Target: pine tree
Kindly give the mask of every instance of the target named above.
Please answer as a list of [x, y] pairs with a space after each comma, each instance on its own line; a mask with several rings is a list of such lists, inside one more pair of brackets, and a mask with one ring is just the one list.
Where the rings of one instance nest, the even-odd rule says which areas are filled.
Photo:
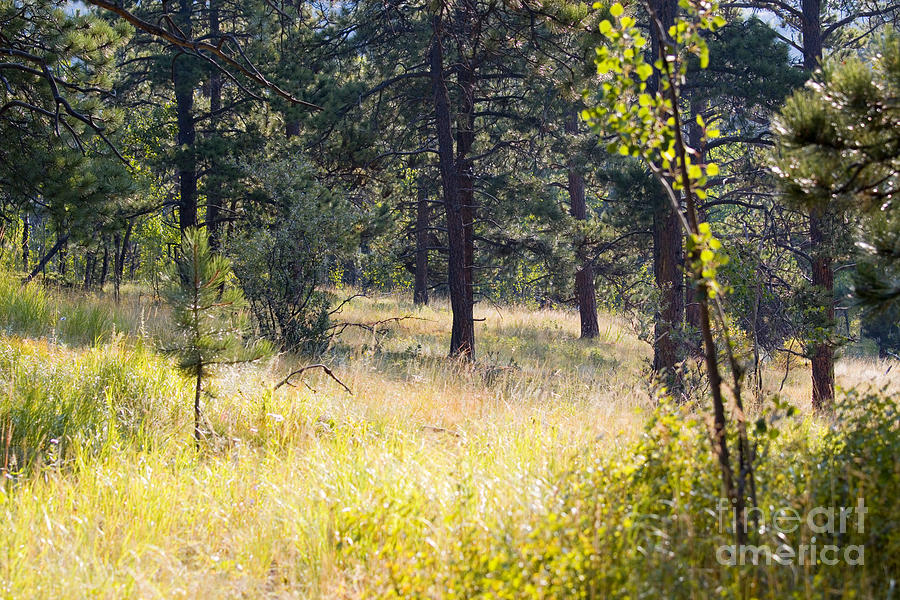
[[196, 228], [190, 228], [185, 231], [177, 252], [172, 280], [166, 296], [173, 309], [176, 329], [180, 334], [168, 351], [178, 359], [178, 368], [195, 381], [194, 410], [194, 438], [198, 445], [200, 440], [200, 403], [203, 379], [215, 365], [235, 364], [257, 360], [269, 352], [269, 345], [261, 341], [248, 345], [244, 341], [248, 328], [244, 297], [240, 289], [232, 285], [231, 265], [227, 259], [210, 251], [207, 234]]
[[900, 188], [900, 120], [897, 115], [896, 100], [900, 92], [900, 35], [892, 32], [885, 35], [875, 47], [870, 60], [859, 58], [827, 61], [815, 84], [793, 95], [786, 104], [776, 124], [780, 152], [776, 168], [788, 197], [812, 211], [840, 214], [855, 213], [864, 216], [858, 244], [867, 255], [857, 273], [856, 297], [864, 304], [876, 310], [889, 310], [900, 301], [900, 281], [897, 276], [900, 265], [900, 210], [896, 198]]

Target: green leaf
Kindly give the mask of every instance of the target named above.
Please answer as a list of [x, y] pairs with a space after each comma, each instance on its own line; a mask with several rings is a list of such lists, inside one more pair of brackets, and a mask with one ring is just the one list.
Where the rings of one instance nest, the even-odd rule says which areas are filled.
[[624, 14], [624, 9], [621, 4], [617, 2], [610, 7], [610, 13], [613, 17], [617, 18]]
[[642, 81], [646, 81], [652, 74], [653, 70], [651, 66], [645, 63], [641, 63], [636, 69], [637, 74]]

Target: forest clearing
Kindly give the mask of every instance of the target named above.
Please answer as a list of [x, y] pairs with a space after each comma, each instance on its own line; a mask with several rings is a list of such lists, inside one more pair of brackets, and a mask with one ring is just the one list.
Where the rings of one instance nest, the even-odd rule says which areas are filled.
[[[597, 597], [628, 588], [691, 597], [708, 585], [736, 586], [727, 573], [711, 570], [716, 556], [691, 549], [694, 562], [673, 566], [665, 556], [700, 543], [684, 532], [707, 525], [715, 501], [689, 500], [651, 528], [624, 524], [634, 516], [620, 494], [640, 493], [615, 476], [572, 475], [578, 465], [605, 465], [604, 469], [633, 469], [655, 405], [646, 378], [650, 352], [621, 317], [600, 315], [601, 336], [580, 341], [577, 312], [512, 306], [483, 308], [478, 330], [486, 358], [473, 364], [448, 362], [444, 356], [448, 308], [437, 303], [424, 308], [391, 296], [353, 299], [340, 314], [345, 322], [370, 323], [402, 317], [373, 331], [353, 326], [340, 335], [327, 361], [352, 395], [318, 370], [274, 392], [273, 385], [302, 361], [290, 354], [259, 364], [227, 368], [216, 376], [204, 406], [206, 445], [198, 454], [191, 444], [190, 385], [173, 374], [171, 361], [151, 349], [167, 332], [165, 310], [147, 296], [126, 295], [117, 308], [111, 301], [49, 294], [34, 287], [24, 299], [8, 284], [0, 298], [7, 332], [2, 341], [5, 435], [22, 411], [30, 411], [30, 431], [13, 431], [18, 444], [45, 452], [26, 478], [11, 478], [0, 491], [4, 595], [10, 597], [192, 598], [197, 597], [295, 596], [360, 598], [487, 594], [493, 597], [570, 597], [570, 581], [591, 563], [606, 574], [592, 584]], [[678, 475], [658, 473], [644, 485], [683, 486], [694, 494], [703, 490], [693, 452], [706, 453], [702, 430], [679, 431], [684, 441], [659, 451], [682, 464]], [[849, 358], [837, 362], [837, 385], [896, 392], [900, 379], [890, 376], [888, 361]], [[788, 448], [816, 449], [826, 424], [803, 411], [783, 432]], [[609, 504], [594, 540], [583, 540], [576, 508], [588, 501]], [[796, 363], [783, 390], [786, 400], [805, 407], [809, 393], [808, 371]], [[818, 468], [815, 455], [797, 455], [796, 473], [777, 493], [789, 494]], [[879, 580], [877, 563], [872, 574], [844, 580], [848, 590]], [[793, 588], [784, 566], [774, 565], [754, 577], [777, 576]], [[18, 450], [7, 439], [3, 454], [8, 469]], [[701, 567], [707, 574], [691, 583], [678, 578]], [[655, 560], [640, 547], [658, 536]], [[666, 498], [646, 498], [649, 507], [663, 508]], [[774, 371], [766, 386], [778, 386], [783, 373]], [[809, 580], [807, 595], [816, 597], [816, 582]], [[881, 515], [896, 519], [891, 502]], [[29, 404], [50, 397], [52, 406]], [[572, 498], [568, 480], [578, 481]]]
[[900, 4], [895, 0], [245, 0], [0, 0], [0, 597], [9, 599], [338, 598], [531, 600], [669, 599], [900, 599]]

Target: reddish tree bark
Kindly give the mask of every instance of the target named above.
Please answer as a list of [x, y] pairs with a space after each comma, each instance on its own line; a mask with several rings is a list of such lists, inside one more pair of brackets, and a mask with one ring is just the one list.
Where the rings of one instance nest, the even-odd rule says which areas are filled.
[[[683, 249], [681, 227], [674, 208], [666, 201], [654, 211], [652, 229], [655, 282], [660, 293], [659, 304], [654, 333], [654, 349], [653, 370], [666, 377], [673, 386], [678, 383], [674, 378], [679, 356], [679, 337], [684, 315], [683, 277], [680, 271]], [[660, 22], [663, 31], [668, 31], [674, 22], [676, 5], [672, 0], [651, 0], [651, 6]], [[651, 26], [653, 61], [657, 61], [659, 44], [657, 28]], [[659, 88], [659, 76], [655, 73], [648, 83], [652, 94]]]
[[[811, 253], [813, 260], [811, 271], [812, 284], [821, 290], [825, 299], [822, 309], [829, 323], [834, 320], [834, 273], [830, 248], [832, 239], [827, 209], [819, 210], [813, 209], [809, 217]], [[811, 367], [812, 385], [812, 407], [817, 410], [827, 409], [832, 405], [834, 398], [834, 350], [829, 340], [823, 340], [815, 345], [812, 351]], [[821, 28], [821, 0], [801, 0], [804, 67], [811, 71], [819, 67], [823, 53], [823, 44]]]

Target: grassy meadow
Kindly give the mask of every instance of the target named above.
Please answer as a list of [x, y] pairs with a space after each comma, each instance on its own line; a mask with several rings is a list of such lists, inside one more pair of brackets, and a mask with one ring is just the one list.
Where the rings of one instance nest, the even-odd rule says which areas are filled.
[[[476, 315], [479, 360], [471, 366], [446, 359], [450, 320], [447, 305], [417, 308], [405, 297], [357, 297], [335, 317], [337, 321], [379, 325], [346, 327], [323, 360], [352, 391], [350, 395], [318, 369], [276, 390], [273, 385], [305, 361], [292, 356], [221, 370], [212, 381], [203, 406], [209, 436], [198, 452], [191, 441], [191, 387], [158, 349], [165, 347], [168, 317], [151, 297], [129, 290], [121, 304], [4, 280], [0, 289], [0, 457], [4, 478], [0, 491], [0, 596], [7, 598], [401, 598], [890, 597], [898, 572], [900, 545], [895, 508], [900, 492], [895, 392], [900, 381], [900, 368], [875, 359], [843, 359], [836, 368], [838, 386], [875, 390], [850, 408], [845, 419], [828, 422], [808, 416], [809, 376], [803, 365], [772, 364], [765, 376], [766, 397], [778, 394], [801, 410], [792, 417], [783, 409], [754, 408], [771, 426], [754, 438], [760, 453], [757, 482], [760, 505], [806, 508], [827, 503], [843, 506], [863, 494], [873, 527], [840, 542], [866, 544], [865, 565], [728, 567], [716, 563], [716, 548], [731, 538], [715, 527], [718, 480], [705, 429], [703, 405], [658, 410], [647, 380], [650, 349], [620, 316], [602, 315], [599, 339], [579, 341], [577, 312], [481, 305]], [[775, 539], [776, 533], [764, 527], [759, 539]]]

